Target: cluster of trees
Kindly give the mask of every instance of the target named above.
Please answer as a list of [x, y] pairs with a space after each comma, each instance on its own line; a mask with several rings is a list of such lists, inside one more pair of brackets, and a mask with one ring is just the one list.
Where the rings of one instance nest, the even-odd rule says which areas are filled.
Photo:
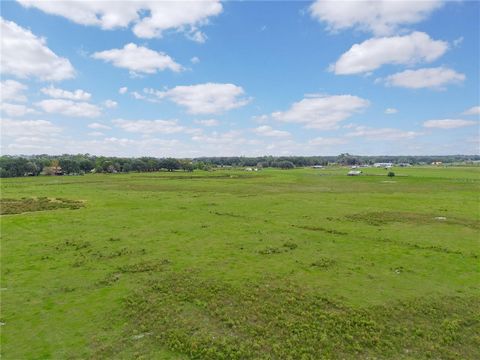
[[257, 157], [206, 157], [190, 159], [160, 158], [149, 157], [133, 158], [105, 157], [86, 154], [53, 156], [49, 155], [17, 156], [0, 156], [0, 177], [36, 176], [42, 173], [52, 173], [52, 168], [56, 171], [60, 169], [65, 174], [82, 174], [90, 172], [105, 173], [130, 172], [147, 172], [164, 170], [169, 171], [179, 170], [191, 171], [195, 169], [208, 170], [214, 167], [273, 167], [285, 169], [318, 165], [338, 164], [343, 165], [355, 165], [372, 164], [378, 162], [404, 163], [415, 164], [429, 164], [433, 162], [452, 163], [463, 163], [471, 161], [480, 161], [480, 156], [476, 155], [428, 156], [359, 156], [346, 153], [335, 156], [302, 156], [280, 157], [267, 156]]
[[46, 155], [24, 156], [0, 156], [0, 177], [36, 176], [42, 173], [52, 174], [59, 170], [64, 174], [84, 174], [89, 172], [106, 173], [131, 172], [147, 172], [164, 170], [171, 171], [177, 170], [194, 171], [194, 166], [191, 160], [183, 160], [171, 158], [164, 158], [160, 159], [151, 157], [133, 158], [101, 157], [87, 155], [70, 155], [54, 156]]

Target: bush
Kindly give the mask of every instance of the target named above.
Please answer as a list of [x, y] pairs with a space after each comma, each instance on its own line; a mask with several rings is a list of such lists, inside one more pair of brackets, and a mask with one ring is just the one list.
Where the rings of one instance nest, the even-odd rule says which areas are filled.
[[391, 171], [389, 172], [388, 172], [387, 176], [390, 177], [394, 177], [395, 175], [395, 173]]

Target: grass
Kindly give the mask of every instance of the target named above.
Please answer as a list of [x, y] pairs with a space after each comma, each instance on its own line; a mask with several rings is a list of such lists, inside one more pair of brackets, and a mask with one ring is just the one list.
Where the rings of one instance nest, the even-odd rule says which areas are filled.
[[79, 177], [34, 177], [2, 180], [2, 255], [2, 327], [2, 356], [6, 359], [86, 358], [205, 359], [427, 358], [470, 359], [480, 358], [480, 260], [479, 219], [480, 169], [475, 167], [417, 168], [394, 168], [395, 178], [388, 178], [384, 169], [365, 169], [364, 176], [348, 177], [342, 168], [279, 170], [264, 170], [255, 174], [231, 169], [213, 172], [94, 175]]

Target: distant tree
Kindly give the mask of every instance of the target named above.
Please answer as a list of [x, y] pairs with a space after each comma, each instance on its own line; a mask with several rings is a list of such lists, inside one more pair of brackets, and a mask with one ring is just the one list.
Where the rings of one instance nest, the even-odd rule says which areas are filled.
[[173, 158], [165, 158], [160, 161], [160, 167], [169, 171], [173, 171], [179, 169], [180, 169], [181, 166], [179, 161], [177, 159]]
[[[69, 158], [61, 158], [58, 162], [58, 166], [60, 166], [63, 172], [67, 174], [79, 173], [80, 169], [79, 162], [73, 159]], [[53, 160], [52, 163], [53, 165]]]
[[295, 168], [295, 165], [290, 161], [281, 161], [276, 164], [277, 166], [275, 167], [278, 167], [282, 169], [291, 169]]
[[388, 172], [387, 176], [390, 177], [394, 177], [395, 175], [395, 173], [391, 171], [389, 172]]
[[180, 160], [180, 166], [182, 170], [190, 172], [193, 172], [194, 168], [192, 161], [188, 160]]

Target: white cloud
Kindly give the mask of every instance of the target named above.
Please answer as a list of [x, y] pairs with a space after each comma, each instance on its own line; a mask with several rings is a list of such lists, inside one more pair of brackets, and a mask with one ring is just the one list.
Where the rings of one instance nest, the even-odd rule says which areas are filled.
[[185, 107], [190, 114], [215, 114], [241, 107], [247, 104], [251, 100], [248, 98], [243, 98], [244, 92], [243, 88], [232, 84], [208, 83], [185, 86], [177, 86], [171, 89], [164, 91], [160, 91], [152, 89], [143, 90], [148, 94], [153, 95], [160, 99], [166, 98], [181, 106]]
[[26, 97], [23, 92], [29, 88], [25, 85], [15, 80], [6, 80], [0, 82], [0, 101], [4, 101], [23, 102], [27, 101], [27, 97]]
[[28, 114], [32, 114], [36, 113], [36, 111], [24, 105], [18, 104], [14, 104], [2, 102], [1, 104], [0, 102], [0, 110], [5, 113], [9, 116], [15, 117], [19, 117], [24, 116]]
[[453, 45], [454, 47], [458, 47], [463, 43], [464, 39], [464, 37], [462, 36], [458, 38], [453, 41]]
[[388, 108], [386, 109], [385, 109], [384, 113], [389, 115], [398, 113], [398, 110], [395, 108]]
[[425, 62], [428, 63], [437, 59], [447, 51], [448, 47], [448, 43], [444, 41], [436, 40], [431, 39], [428, 34], [421, 32], [414, 32], [408, 35], [388, 37], [374, 38], [365, 41], [359, 44], [355, 44], [338, 59], [336, 63], [330, 66], [330, 70], [341, 75], [363, 73], [369, 72], [387, 64], [393, 64], [412, 65]]
[[380, 128], [376, 129], [363, 126], [357, 126], [355, 130], [346, 134], [347, 137], [361, 137], [366, 138], [370, 140], [376, 140], [380, 141], [385, 140], [390, 140], [413, 139], [421, 134], [413, 131], [405, 131], [397, 129], [389, 128]]
[[43, 110], [48, 113], [52, 113], [59, 114], [67, 116], [76, 117], [95, 117], [101, 115], [101, 110], [98, 106], [85, 102], [75, 102], [70, 100], [60, 99], [46, 99], [34, 104], [39, 107]]
[[186, 34], [187, 38], [188, 38], [193, 41], [200, 43], [205, 43], [207, 39], [207, 38], [206, 34], [198, 30], [192, 30]]
[[429, 120], [424, 122], [423, 125], [426, 128], [449, 129], [459, 128], [464, 127], [476, 125], [478, 125], [478, 122], [469, 120], [457, 119], [441, 119], [439, 120]]
[[128, 91], [128, 87], [121, 87], [118, 92], [120, 93], [118, 94], [124, 94]]
[[35, 77], [47, 81], [58, 81], [75, 77], [75, 71], [69, 60], [58, 56], [46, 46], [46, 39], [35, 36], [32, 32], [17, 25], [16, 23], [0, 18], [1, 28], [1, 47], [2, 51], [1, 62], [1, 72], [5, 74], [10, 74], [22, 78]]
[[248, 141], [242, 137], [242, 131], [232, 130], [227, 132], [221, 133], [215, 131], [210, 134], [204, 135], [194, 135], [192, 138], [194, 141], [203, 143], [204, 144], [221, 146], [230, 145], [228, 146], [244, 144]]
[[265, 114], [261, 115], [258, 115], [252, 116], [252, 120], [258, 123], [264, 123], [268, 121], [269, 119], [269, 115]]
[[57, 134], [61, 132], [61, 128], [58, 127], [49, 121], [43, 120], [22, 120], [0, 119], [0, 126], [2, 130], [2, 137], [8, 138], [27, 137], [47, 137], [53, 134]]
[[220, 124], [218, 120], [214, 119], [207, 119], [203, 120], [194, 120], [194, 123], [208, 127], [218, 126]]
[[444, 85], [455, 83], [462, 83], [465, 79], [465, 75], [444, 67], [439, 67], [435, 68], [424, 68], [416, 70], [407, 70], [389, 76], [385, 79], [385, 83], [390, 86], [402, 87], [415, 89], [424, 88], [443, 89]]
[[344, 138], [328, 138], [319, 137], [312, 139], [307, 142], [311, 145], [318, 146], [329, 146], [347, 144], [348, 140]]
[[468, 109], [461, 114], [465, 115], [480, 115], [480, 106], [475, 106]]
[[289, 132], [280, 130], [273, 129], [272, 127], [267, 125], [263, 125], [253, 129], [253, 130], [257, 135], [271, 137], [287, 137], [291, 135]]
[[351, 95], [341, 95], [327, 96], [317, 95], [314, 97], [307, 97], [298, 102], [294, 103], [287, 111], [281, 112], [275, 112], [271, 114], [272, 118], [279, 121], [299, 123], [303, 124], [308, 128], [313, 128], [326, 130], [337, 128], [338, 123], [348, 118], [354, 114], [363, 110], [369, 106], [369, 101], [359, 97]]
[[96, 129], [110, 129], [112, 128], [108, 126], [103, 124], [94, 122], [95, 123], [91, 123], [87, 125], [89, 127], [87, 128]]
[[136, 91], [134, 91], [130, 93], [135, 99], [140, 100], [146, 99], [146, 96], [145, 96], [141, 94]]
[[94, 53], [92, 57], [96, 59], [100, 59], [106, 62], [111, 62], [114, 66], [127, 69], [134, 74], [141, 73], [151, 74], [168, 69], [177, 72], [182, 71], [182, 66], [174, 61], [170, 56], [162, 52], [158, 52], [142, 46], [138, 46], [134, 43], [130, 43], [125, 45], [122, 49], [112, 49]]
[[72, 21], [82, 25], [98, 26], [104, 29], [126, 28], [133, 24], [133, 31], [137, 37], [147, 38], [161, 37], [163, 32], [170, 29], [180, 31], [184, 31], [191, 36], [202, 36], [195, 33], [199, 32], [197, 27], [207, 23], [209, 17], [219, 15], [222, 11], [222, 6], [219, 0], [203, 1], [120, 1], [84, 1], [80, 0], [60, 1], [17, 0], [25, 7], [35, 7], [47, 13], [62, 16]]
[[170, 134], [184, 131], [187, 129], [184, 127], [179, 125], [177, 120], [129, 120], [117, 119], [112, 121], [116, 126], [127, 132], [147, 134], [156, 133]]
[[387, 35], [395, 32], [400, 29], [405, 25], [417, 23], [425, 19], [435, 10], [442, 6], [442, 0], [406, 1], [378, 0], [374, 1], [367, 0], [347, 1], [316, 0], [309, 8], [311, 16], [319, 21], [327, 23], [330, 31], [337, 31], [352, 28], [358, 29], [364, 31], [372, 32], [377, 35]]
[[195, 56], [191, 58], [190, 61], [191, 63], [196, 64], [200, 62], [200, 59], [196, 56]]
[[53, 98], [60, 98], [72, 100], [87, 101], [91, 98], [91, 94], [80, 89], [78, 89], [74, 91], [69, 91], [57, 88], [51, 86], [47, 88], [42, 88], [41, 91], [44, 94], [49, 96]]
[[105, 103], [103, 103], [106, 108], [113, 108], [117, 107], [118, 103], [115, 101], [109, 99], [105, 101], [103, 102]]
[[104, 133], [97, 131], [93, 131], [95, 132], [90, 132], [87, 134], [88, 136], [97, 137], [104, 136]]

